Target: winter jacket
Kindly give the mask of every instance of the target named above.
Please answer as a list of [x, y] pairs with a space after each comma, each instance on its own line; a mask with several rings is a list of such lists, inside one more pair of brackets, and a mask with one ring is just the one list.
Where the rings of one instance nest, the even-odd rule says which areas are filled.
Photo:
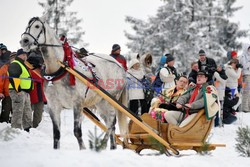
[[115, 59], [122, 65], [126, 72], [128, 70], [126, 60], [124, 56], [120, 55], [111, 54], [111, 56]]
[[[31, 79], [31, 75], [29, 73], [28, 69], [24, 63], [24, 62], [25, 61], [18, 57], [16, 57], [15, 61], [14, 61], [10, 64], [8, 69], [9, 77], [10, 77], [9, 79], [10, 83], [9, 88], [14, 89], [18, 92], [23, 91], [27, 92], [27, 93], [31, 91], [33, 87], [33, 83]], [[27, 71], [28, 75], [26, 78], [20, 78], [23, 74], [25, 74]], [[14, 78], [19, 78], [21, 79], [20, 80], [17, 81], [14, 80]], [[21, 82], [19, 84], [18, 81]], [[22, 69], [26, 69], [26, 72], [25, 70]]]
[[31, 104], [34, 104], [40, 102], [44, 102], [46, 105], [47, 101], [44, 93], [44, 79], [40, 78], [36, 73], [31, 70], [30, 69], [30, 73], [33, 80], [34, 86], [33, 90], [30, 93], [29, 91]]
[[237, 91], [238, 85], [238, 80], [240, 77], [242, 69], [240, 68], [239, 68], [236, 70], [235, 71], [231, 65], [227, 65], [226, 69], [225, 70], [226, 74], [228, 78], [226, 84], [227, 87], [231, 89], [235, 89], [235, 93], [238, 93], [238, 89]]
[[208, 81], [212, 81], [213, 79], [213, 75], [217, 68], [217, 66], [214, 60], [214, 59], [206, 57], [206, 59], [205, 64], [201, 64], [203, 63], [199, 60], [198, 61], [199, 70], [203, 70], [207, 71], [209, 75], [208, 77]]
[[0, 93], [4, 94], [5, 98], [7, 96], [9, 96], [9, 80], [8, 76], [9, 78], [8, 73], [7, 75], [9, 65], [7, 64], [3, 65], [0, 69]]
[[[129, 65], [130, 69], [129, 68], [127, 76], [128, 78], [128, 83], [127, 87], [129, 90], [129, 100], [142, 99], [144, 99], [145, 98], [143, 90], [143, 86], [140, 80], [142, 80], [144, 76], [144, 71], [140, 68], [137, 70], [133, 69], [132, 66], [137, 63], [139, 63], [140, 62], [136, 59], [132, 59]], [[131, 74], [133, 75], [130, 75]]]
[[[200, 109], [204, 108], [204, 102], [203, 93], [202, 89], [206, 88], [208, 84], [206, 82], [199, 90], [199, 91], [196, 97], [195, 96], [195, 100], [191, 103], [191, 107], [189, 111], [190, 115], [191, 114], [199, 112]], [[190, 89], [192, 90], [187, 90], [183, 95], [178, 98], [177, 103], [181, 104], [183, 105], [188, 103], [195, 89], [195, 88]]]
[[164, 68], [161, 69], [159, 74], [160, 78], [163, 83], [163, 89], [167, 89], [172, 87], [175, 86], [175, 80], [177, 76], [177, 73], [175, 68], [174, 67], [170, 67], [166, 65], [165, 64]]
[[[223, 101], [225, 96], [225, 90], [227, 79], [228, 78], [224, 76], [221, 74], [220, 76], [220, 73], [216, 71], [214, 74], [214, 76], [216, 80], [216, 86], [218, 93], [220, 102], [221, 101]], [[226, 72], [221, 72], [224, 73]]]
[[250, 52], [249, 54], [248, 49], [250, 46], [249, 46], [243, 50], [243, 53], [240, 59], [240, 64], [244, 65], [243, 66], [243, 71], [242, 69], [243, 73], [243, 77], [245, 75], [250, 75]]
[[192, 70], [189, 75], [188, 78], [189, 83], [193, 82], [194, 83], [196, 84], [197, 74], [198, 72], [192, 69]]
[[145, 74], [152, 74], [152, 67], [151, 69], [152, 61], [152, 55], [149, 53], [145, 53], [147, 54], [142, 55], [140, 59], [140, 64], [142, 65], [141, 69], [142, 67], [145, 72]]

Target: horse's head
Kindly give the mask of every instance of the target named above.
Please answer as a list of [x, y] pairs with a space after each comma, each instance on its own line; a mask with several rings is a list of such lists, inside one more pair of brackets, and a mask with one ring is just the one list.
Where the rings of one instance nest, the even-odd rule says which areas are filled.
[[27, 52], [31, 50], [33, 50], [37, 48], [40, 44], [45, 44], [46, 42], [46, 29], [45, 27], [47, 23], [45, 23], [46, 18], [46, 14], [45, 16], [38, 18], [40, 17], [34, 17], [31, 19], [30, 20], [27, 27], [25, 31], [22, 35], [20, 43], [22, 48]]

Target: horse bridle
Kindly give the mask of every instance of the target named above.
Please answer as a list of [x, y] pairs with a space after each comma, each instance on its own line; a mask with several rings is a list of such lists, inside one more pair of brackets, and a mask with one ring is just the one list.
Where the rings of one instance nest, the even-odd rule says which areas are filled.
[[[25, 31], [21, 36], [25, 35], [23, 34], [30, 36], [34, 41], [34, 43], [32, 44], [36, 45], [40, 46], [38, 45], [43, 45], [43, 44], [39, 44], [38, 40], [41, 34], [44, 33], [44, 39], [45, 37], [44, 43], [45, 45], [46, 41], [46, 30], [44, 24], [39, 18], [40, 17], [33, 17], [29, 22], [29, 24]], [[37, 37], [36, 38], [30, 33], [31, 27], [36, 21], [38, 21], [42, 24], [42, 28]]]

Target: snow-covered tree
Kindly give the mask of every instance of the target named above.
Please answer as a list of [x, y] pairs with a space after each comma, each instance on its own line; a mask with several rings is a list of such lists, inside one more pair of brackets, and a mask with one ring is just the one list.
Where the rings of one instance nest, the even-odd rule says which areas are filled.
[[125, 31], [125, 34], [129, 40], [128, 47], [134, 52], [141, 52], [148, 51], [152, 52], [154, 56], [160, 56], [168, 52], [172, 53], [176, 58], [177, 62], [177, 66], [180, 71], [185, 71], [189, 66], [191, 62], [198, 59], [198, 53], [200, 49], [204, 49], [209, 57], [213, 57], [217, 61], [226, 56], [226, 52], [230, 49], [235, 49], [239, 48], [241, 44], [237, 40], [237, 39], [246, 35], [246, 31], [241, 31], [235, 23], [231, 23], [229, 19], [238, 8], [233, 8], [232, 6], [235, 0], [227, 0], [228, 2], [217, 0], [164, 0], [164, 5], [159, 8], [156, 15], [149, 18], [146, 21], [127, 16], [126, 21], [131, 24], [135, 34], [131, 34]]
[[70, 43], [75, 44], [79, 44], [77, 45], [83, 46], [87, 45], [87, 44], [83, 42], [82, 37], [85, 33], [82, 29], [79, 24], [83, 21], [77, 17], [77, 12], [67, 11], [67, 8], [71, 5], [74, 0], [44, 0], [37, 3], [44, 8], [44, 13], [48, 14], [49, 18], [48, 22], [50, 26], [54, 28], [57, 34], [59, 35], [63, 34], [67, 36], [68, 40], [70, 40]]

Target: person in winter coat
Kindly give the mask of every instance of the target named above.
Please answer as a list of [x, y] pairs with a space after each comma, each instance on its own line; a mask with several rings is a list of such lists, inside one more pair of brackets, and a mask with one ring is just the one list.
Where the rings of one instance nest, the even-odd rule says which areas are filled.
[[11, 127], [14, 128], [24, 129], [24, 130], [29, 132], [29, 130], [32, 126], [32, 112], [29, 94], [33, 87], [33, 83], [28, 69], [25, 65], [24, 63], [27, 59], [27, 53], [22, 50], [24, 49], [19, 49], [17, 52], [17, 56], [15, 60], [9, 65], [8, 74], [9, 72], [9, 90], [10, 96], [12, 100], [12, 110], [13, 112], [11, 122]]
[[[227, 61], [228, 59], [227, 65], [229, 63], [231, 59], [238, 59], [239, 61], [238, 56], [238, 55], [236, 51], [229, 51], [227, 54]], [[238, 80], [238, 92], [241, 92], [243, 80], [243, 78], [242, 71], [240, 77]]]
[[226, 67], [225, 71], [228, 78], [226, 83], [226, 87], [227, 87], [231, 89], [232, 93], [233, 96], [238, 93], [238, 80], [240, 77], [242, 69], [241, 65], [240, 65], [238, 60], [236, 59], [231, 59], [229, 63]]
[[143, 79], [144, 75], [144, 71], [140, 68], [140, 64], [138, 59], [132, 59], [130, 62], [129, 66], [128, 75], [128, 86], [129, 92], [128, 90], [129, 102], [129, 109], [134, 113], [137, 115], [138, 113], [139, 103], [141, 107], [141, 114], [149, 112], [147, 110], [147, 105], [144, 94], [143, 90], [143, 86], [141, 82], [139, 82]]
[[162, 94], [152, 100], [151, 106], [149, 112], [152, 117], [156, 119], [161, 119], [159, 120], [164, 121], [164, 113], [168, 111], [169, 110], [182, 110], [176, 108], [176, 103], [178, 99], [186, 90], [186, 88], [188, 81], [187, 77], [183, 75], [178, 78], [177, 77], [176, 86], [173, 87], [169, 89], [163, 91]]
[[232, 97], [232, 93], [230, 89], [226, 89], [225, 91], [225, 95], [223, 109], [223, 123], [226, 124], [230, 124], [236, 121], [237, 119], [236, 114], [236, 110], [234, 110], [234, 106], [237, 105], [238, 101], [239, 101], [239, 97], [238, 94], [233, 96]]
[[219, 97], [219, 100], [222, 101], [224, 100], [225, 93], [226, 83], [228, 78], [224, 69], [223, 70], [223, 65], [218, 65], [217, 69], [214, 74], [215, 79], [216, 83], [215, 85], [217, 89]]
[[151, 53], [146, 53], [142, 55], [139, 60], [142, 67], [141, 67], [145, 72], [145, 74], [152, 75], [153, 75], [152, 70], [153, 57]]
[[2, 109], [0, 117], [0, 122], [5, 122], [9, 123], [11, 122], [10, 118], [10, 114], [12, 111], [12, 104], [11, 99], [9, 93], [9, 80], [8, 73], [9, 63], [13, 61], [15, 59], [16, 53], [17, 52], [12, 52], [10, 56], [10, 62], [4, 65], [0, 68], [0, 99], [2, 99]]
[[168, 89], [174, 86], [175, 86], [175, 78], [179, 77], [176, 69], [174, 66], [175, 60], [174, 62], [174, 57], [172, 55], [168, 55], [166, 61], [166, 62], [164, 66], [159, 72], [156, 76], [156, 77], [153, 83], [152, 84], [153, 88], [156, 92], [158, 94], [163, 90]]
[[[176, 107], [179, 109], [183, 108], [184, 104], [188, 109], [186, 109], [186, 114], [182, 113], [184, 112], [176, 111], [169, 111], [165, 112], [164, 116], [167, 122], [171, 124], [178, 125], [180, 122], [180, 127], [182, 127], [189, 123], [195, 116], [200, 110], [200, 109], [204, 108], [205, 104], [203, 94], [203, 88], [207, 88], [208, 84], [207, 82], [208, 78], [208, 73], [204, 71], [199, 71], [197, 75], [197, 79], [195, 88], [190, 89], [184, 93], [184, 94], [179, 97], [176, 103]], [[184, 117], [184, 121], [183, 119]]]
[[199, 71], [199, 67], [197, 62], [192, 62], [191, 65], [191, 71], [188, 76], [189, 85], [192, 86], [196, 84], [196, 80], [198, 71]]
[[214, 59], [206, 57], [206, 55], [205, 51], [201, 49], [199, 52], [199, 58], [198, 62], [199, 70], [206, 71], [208, 72], [208, 80], [209, 84], [213, 84], [214, 80], [213, 82], [213, 75], [217, 68], [217, 66], [214, 60]]
[[32, 64], [34, 69], [30, 70], [29, 71], [33, 80], [34, 86], [30, 93], [29, 91], [31, 104], [33, 111], [33, 126], [34, 128], [38, 127], [38, 126], [42, 119], [42, 115], [44, 107], [44, 104], [47, 104], [47, 101], [44, 92], [44, 82], [45, 80], [36, 74], [33, 70], [37, 69], [38, 70], [40, 71], [43, 63], [44, 63], [42, 56], [37, 52], [31, 52], [28, 57], [27, 61], [31, 64]]
[[120, 45], [116, 44], [115, 43], [112, 47], [111, 56], [115, 59], [122, 65], [126, 72], [128, 70], [126, 60], [124, 56], [120, 54], [121, 50], [121, 49]]
[[243, 51], [243, 54], [240, 59], [240, 62], [243, 66], [242, 75], [243, 73], [243, 81], [245, 84], [244, 89], [243, 87], [242, 98], [242, 111], [245, 112], [250, 112], [250, 46], [248, 46], [246, 50], [245, 48]]
[[217, 112], [217, 114], [215, 120], [215, 127], [220, 125], [220, 120], [219, 118], [223, 119], [222, 118], [223, 110], [224, 99], [225, 95], [225, 91], [227, 79], [228, 78], [226, 74], [224, 68], [223, 70], [223, 65], [219, 65], [218, 64], [217, 69], [214, 74], [215, 80], [215, 84], [218, 94], [221, 108], [221, 112], [220, 115], [221, 113], [220, 117]]
[[7, 50], [7, 47], [3, 44], [1, 42], [0, 47], [1, 52], [0, 57], [0, 67], [9, 62], [10, 60], [10, 56], [11, 52]]

